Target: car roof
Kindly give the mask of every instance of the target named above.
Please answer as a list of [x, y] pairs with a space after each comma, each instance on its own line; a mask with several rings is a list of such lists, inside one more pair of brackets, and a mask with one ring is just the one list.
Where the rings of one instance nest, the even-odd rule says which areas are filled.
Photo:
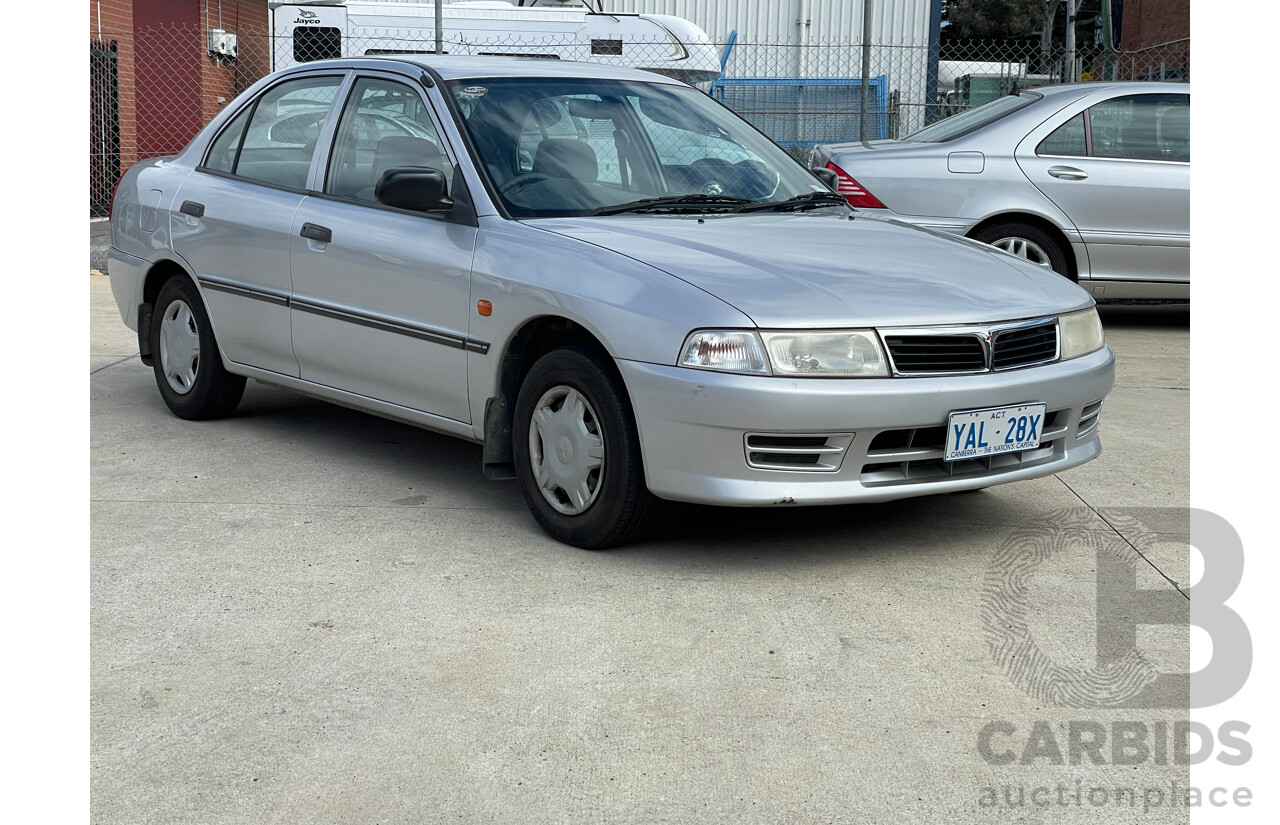
[[313, 70], [319, 68], [358, 68], [371, 69], [397, 67], [401, 70], [426, 69], [433, 71], [445, 81], [504, 77], [585, 78], [627, 80], [664, 83], [672, 85], [687, 85], [680, 81], [646, 70], [595, 63], [533, 57], [442, 55], [421, 55], [369, 56], [314, 61], [296, 66], [286, 72]]
[[1024, 89], [1041, 95], [1046, 99], [1078, 97], [1088, 93], [1112, 91], [1122, 93], [1149, 93], [1155, 91], [1166, 91], [1184, 93], [1189, 92], [1190, 84], [1185, 82], [1159, 81], [1109, 81], [1105, 82], [1088, 82], [1030, 87]]

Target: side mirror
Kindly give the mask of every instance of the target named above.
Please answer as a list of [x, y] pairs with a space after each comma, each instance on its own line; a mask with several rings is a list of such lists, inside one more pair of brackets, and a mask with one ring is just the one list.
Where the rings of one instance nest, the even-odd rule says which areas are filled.
[[396, 208], [419, 212], [442, 212], [452, 210], [453, 200], [447, 196], [447, 182], [441, 170], [427, 167], [397, 167], [386, 170], [375, 183], [374, 196], [379, 203]]
[[813, 167], [810, 170], [815, 177], [828, 186], [831, 190], [836, 191], [838, 184], [838, 175], [832, 170], [827, 168]]

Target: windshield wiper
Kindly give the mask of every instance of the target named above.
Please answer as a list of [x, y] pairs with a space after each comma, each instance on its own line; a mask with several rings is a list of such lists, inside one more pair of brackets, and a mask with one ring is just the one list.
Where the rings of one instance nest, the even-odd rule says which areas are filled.
[[618, 205], [601, 207], [586, 214], [593, 216], [611, 215], [632, 212], [655, 211], [710, 211], [721, 210], [730, 211], [735, 207], [742, 207], [757, 204], [749, 199], [716, 195], [688, 194], [680, 196], [648, 198]]
[[836, 205], [848, 206], [848, 202], [841, 196], [833, 192], [813, 192], [796, 196], [782, 201], [744, 204], [733, 211], [740, 213], [762, 211], [798, 211]]

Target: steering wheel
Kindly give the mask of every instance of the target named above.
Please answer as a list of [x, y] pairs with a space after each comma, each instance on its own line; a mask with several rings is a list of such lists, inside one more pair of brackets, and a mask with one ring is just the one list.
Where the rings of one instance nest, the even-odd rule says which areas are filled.
[[690, 166], [702, 179], [698, 191], [707, 195], [731, 195], [730, 184], [736, 180], [737, 172], [729, 161], [717, 158], [700, 158], [692, 162]]
[[543, 181], [550, 180], [551, 176], [543, 173], [533, 172], [524, 172], [517, 175], [499, 186], [500, 193], [504, 196], [509, 196], [526, 187]]
[[773, 195], [780, 183], [780, 175], [758, 160], [742, 160], [733, 165], [744, 189], [742, 196], [757, 199], [766, 198]]

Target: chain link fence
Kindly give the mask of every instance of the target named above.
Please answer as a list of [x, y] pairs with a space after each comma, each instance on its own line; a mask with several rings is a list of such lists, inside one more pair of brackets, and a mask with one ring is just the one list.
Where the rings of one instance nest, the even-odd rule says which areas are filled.
[[[1190, 80], [1190, 40], [1184, 39], [1135, 51], [1105, 53], [1095, 47], [1080, 50], [1070, 66], [1060, 46], [1043, 48], [1038, 43], [978, 42], [948, 45], [829, 43], [786, 44], [739, 41], [699, 45], [692, 51], [670, 41], [573, 40], [510, 35], [481, 43], [454, 38], [441, 44], [447, 54], [508, 55], [642, 67], [685, 79], [733, 109], [800, 160], [818, 143], [903, 137], [935, 121], [1023, 88], [1077, 80]], [[127, 166], [144, 158], [175, 154], [232, 99], [275, 68], [327, 57], [370, 55], [430, 55], [437, 49], [431, 28], [414, 35], [361, 28], [358, 34], [316, 31], [306, 38], [275, 36], [267, 30], [238, 32], [234, 44], [211, 42], [205, 29], [175, 26], [104, 35], [91, 39], [90, 206], [92, 215], [105, 215], [116, 183]], [[700, 57], [702, 69], [688, 69], [692, 57]]]

